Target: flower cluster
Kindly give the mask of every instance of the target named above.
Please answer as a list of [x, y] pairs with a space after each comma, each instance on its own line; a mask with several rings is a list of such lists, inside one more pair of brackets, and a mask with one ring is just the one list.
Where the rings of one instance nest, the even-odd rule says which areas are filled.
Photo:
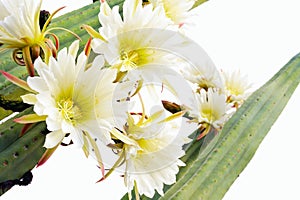
[[[199, 133], [196, 138], [200, 140], [212, 131], [218, 134], [226, 122], [247, 97], [250, 86], [238, 72], [228, 74], [218, 71], [204, 50], [183, 34], [181, 30], [192, 15], [194, 0], [175, 1], [163, 0], [152, 0], [145, 2], [141, 0], [125, 0], [122, 12], [117, 5], [111, 8], [105, 0], [101, 0], [99, 16], [101, 26], [98, 31], [87, 24], [81, 25], [92, 38], [86, 45], [84, 51], [79, 52], [80, 41], [76, 40], [68, 47], [56, 52], [57, 48], [47, 36], [51, 29], [47, 31], [48, 19], [40, 30], [40, 11], [41, 1], [26, 0], [10, 1], [2, 0], [0, 3], [3, 10], [0, 17], [0, 42], [4, 48], [12, 48], [23, 55], [21, 59], [29, 69], [29, 76], [25, 82], [5, 72], [1, 72], [8, 79], [27, 90], [28, 94], [22, 96], [23, 102], [32, 105], [34, 113], [14, 120], [24, 124], [45, 121], [48, 129], [44, 146], [48, 149], [38, 164], [43, 164], [61, 143], [73, 144], [82, 149], [86, 156], [94, 156], [102, 173], [101, 182], [117, 169], [124, 174], [124, 182], [130, 194], [133, 188], [137, 194], [153, 197], [156, 191], [162, 196], [164, 184], [172, 184], [176, 182], [176, 174], [185, 163], [180, 160], [185, 154], [183, 146], [193, 140], [189, 137], [193, 131]], [[186, 129], [185, 124], [193, 124], [193, 130]]]

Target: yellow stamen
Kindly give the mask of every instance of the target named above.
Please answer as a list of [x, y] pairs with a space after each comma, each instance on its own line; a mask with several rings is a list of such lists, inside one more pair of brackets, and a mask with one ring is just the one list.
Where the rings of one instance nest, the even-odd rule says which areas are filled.
[[211, 122], [216, 120], [217, 119], [219, 118], [217, 117], [215, 112], [214, 111], [211, 107], [205, 107], [204, 109], [203, 107], [201, 114], [203, 118], [207, 119]]
[[139, 55], [136, 51], [128, 51], [130, 52], [121, 51], [121, 54], [120, 58], [122, 62], [122, 66], [120, 67], [125, 67], [125, 70], [122, 71], [126, 71], [137, 68], [138, 67]]
[[72, 100], [68, 99], [65, 100], [65, 99], [58, 102], [58, 106], [59, 110], [64, 118], [65, 119], [73, 124], [79, 119], [81, 118], [81, 112], [78, 106], [76, 106]]

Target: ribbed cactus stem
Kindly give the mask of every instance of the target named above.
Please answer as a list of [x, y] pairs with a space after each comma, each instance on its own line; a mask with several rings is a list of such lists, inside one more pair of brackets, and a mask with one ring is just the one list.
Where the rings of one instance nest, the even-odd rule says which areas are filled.
[[[197, 199], [208, 200], [212, 199], [217, 200], [222, 198], [235, 180], [251, 160], [263, 139], [266, 135], [282, 111], [298, 85], [300, 81], [300, 54], [298, 54], [263, 86], [252, 94], [242, 106], [226, 124], [221, 133], [210, 142], [206, 148], [203, 148], [201, 141], [195, 142], [187, 149], [186, 154], [182, 159], [186, 164], [185, 168], [181, 168], [177, 176], [177, 182], [171, 186], [164, 186], [165, 195], [161, 197], [156, 193], [153, 199]], [[124, 195], [123, 200], [128, 199], [128, 195]], [[150, 199], [144, 196], [140, 199]]]
[[[5, 123], [0, 125], [0, 187], [1, 185], [0, 195], [7, 191], [13, 184], [11, 183], [19, 183], [20, 185], [19, 179], [22, 179], [26, 173], [31, 171], [45, 151], [45, 149], [43, 146], [45, 138], [45, 133], [47, 132], [45, 123], [41, 123], [32, 125], [21, 138], [20, 136], [23, 130], [24, 125], [14, 123], [12, 118]], [[29, 108], [15, 117], [19, 117], [25, 114], [32, 112], [32, 109]]]

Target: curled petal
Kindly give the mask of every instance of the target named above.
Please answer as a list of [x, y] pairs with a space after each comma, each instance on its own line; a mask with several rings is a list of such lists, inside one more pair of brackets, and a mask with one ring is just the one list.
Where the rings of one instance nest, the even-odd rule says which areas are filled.
[[56, 58], [57, 56], [57, 49], [55, 45], [53, 44], [52, 40], [48, 39], [46, 39], [45, 42], [48, 46], [51, 52], [53, 57]]
[[15, 49], [13, 52], [13, 56], [12, 54], [13, 59], [17, 64], [21, 66], [25, 66], [25, 63], [24, 63], [22, 51], [19, 49]]
[[45, 32], [46, 30], [46, 29], [54, 16], [56, 14], [61, 10], [66, 7], [64, 6], [54, 11], [49, 17], [45, 23], [43, 27], [42, 32]]
[[52, 52], [49, 46], [45, 43], [41, 43], [40, 46], [42, 48], [44, 55], [45, 63], [48, 64], [51, 56], [52, 56]]
[[49, 35], [50, 35], [54, 38], [55, 42], [55, 47], [58, 52], [59, 46], [59, 38], [54, 34], [53, 33], [49, 33]]

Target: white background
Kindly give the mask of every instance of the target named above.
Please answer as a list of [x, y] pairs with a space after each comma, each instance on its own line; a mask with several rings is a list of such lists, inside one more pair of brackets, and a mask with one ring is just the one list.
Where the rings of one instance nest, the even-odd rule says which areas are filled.
[[[300, 5], [298, 0], [254, 0], [250, 1], [242, 0], [211, 0], [201, 6], [198, 10], [197, 28], [193, 31], [195, 38], [213, 60], [218, 68], [227, 69], [240, 69], [243, 73], [248, 74], [249, 78], [257, 87], [264, 83], [296, 54], [300, 51], [300, 28], [299, 24], [300, 16]], [[299, 181], [300, 177], [300, 164], [299, 160], [300, 146], [299, 116], [300, 108], [300, 88], [298, 88], [285, 109], [260, 146], [253, 159], [228, 191], [224, 198], [225, 200], [280, 199], [300, 199]], [[58, 199], [79, 199], [84, 198], [89, 200], [104, 199], [119, 199], [126, 192], [121, 179], [117, 174], [112, 176], [102, 183], [95, 183], [100, 177], [100, 172], [96, 167], [93, 160], [87, 160], [81, 151], [71, 147], [61, 147], [45, 165], [33, 170], [34, 178], [32, 184], [26, 187], [15, 187], [1, 197], [2, 200], [30, 199], [34, 200], [39, 199], [47, 200]], [[52, 11], [62, 5], [66, 5], [64, 12], [81, 7], [85, 4], [89, 4], [92, 0], [44, 0], [43, 7], [48, 10]]]

